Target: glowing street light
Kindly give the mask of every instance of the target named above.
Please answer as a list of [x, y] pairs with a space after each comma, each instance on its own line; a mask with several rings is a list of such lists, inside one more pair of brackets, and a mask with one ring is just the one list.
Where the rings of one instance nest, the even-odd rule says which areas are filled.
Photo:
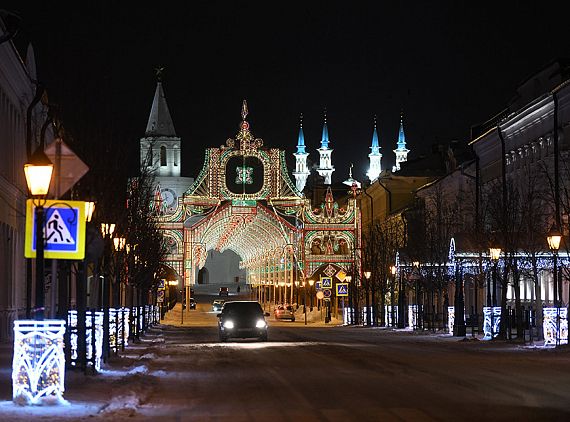
[[33, 199], [33, 203], [35, 207], [36, 271], [36, 287], [35, 320], [43, 320], [44, 316], [44, 218], [45, 220], [44, 210], [45, 198], [48, 193], [54, 166], [44, 152], [42, 148], [38, 148], [32, 156], [29, 163], [24, 164], [24, 171], [28, 187]]

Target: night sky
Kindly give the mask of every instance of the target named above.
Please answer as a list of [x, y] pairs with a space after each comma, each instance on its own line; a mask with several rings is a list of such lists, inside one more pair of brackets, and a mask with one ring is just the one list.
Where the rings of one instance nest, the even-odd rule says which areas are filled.
[[268, 146], [286, 148], [289, 168], [294, 166], [292, 154], [297, 140], [300, 112], [304, 115], [305, 140], [312, 159], [316, 159], [326, 107], [335, 172], [332, 181], [346, 180], [350, 163], [354, 162], [354, 177], [364, 180], [375, 114], [377, 118], [384, 168], [392, 166], [401, 110], [411, 159], [431, 149], [433, 142], [468, 141], [471, 126], [483, 122], [507, 106], [519, 84], [554, 58], [570, 56], [570, 34], [567, 23], [568, 7], [562, 10], [557, 2], [424, 2], [337, 2], [293, 1], [237, 2], [202, 1], [182, 2], [91, 2], [89, 7], [78, 3], [16, 1], [1, 6], [23, 18], [16, 44], [31, 40], [35, 48], [39, 76], [70, 129], [77, 128], [78, 138], [90, 131], [101, 136], [101, 143], [121, 143], [133, 152], [131, 166], [137, 166], [139, 139], [144, 134], [156, 83], [154, 68], [164, 67], [163, 85], [178, 136], [182, 137], [183, 175], [196, 176], [203, 162], [204, 147], [218, 146], [237, 133], [242, 100], [247, 98], [252, 132]]

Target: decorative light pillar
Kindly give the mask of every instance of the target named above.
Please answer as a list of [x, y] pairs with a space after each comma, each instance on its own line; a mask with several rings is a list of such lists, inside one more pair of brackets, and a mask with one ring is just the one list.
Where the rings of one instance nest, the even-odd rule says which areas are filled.
[[14, 349], [12, 371], [13, 401], [18, 404], [38, 405], [43, 403], [52, 404], [54, 399], [58, 402], [63, 402], [65, 367], [64, 340], [65, 328], [65, 320], [15, 320], [14, 325]]

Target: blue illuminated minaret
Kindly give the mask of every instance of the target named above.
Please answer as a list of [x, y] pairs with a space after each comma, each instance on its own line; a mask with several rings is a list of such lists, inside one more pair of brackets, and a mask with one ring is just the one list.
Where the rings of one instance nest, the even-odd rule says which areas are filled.
[[403, 126], [403, 111], [401, 114], [400, 126], [397, 144], [397, 148], [393, 151], [396, 155], [396, 160], [395, 164], [392, 169], [392, 173], [397, 171], [400, 170], [400, 163], [407, 161], [407, 155], [409, 151], [406, 147], [406, 143], [404, 131]]
[[298, 137], [297, 150], [293, 155], [295, 156], [296, 160], [296, 166], [293, 175], [295, 177], [297, 190], [300, 192], [302, 192], [306, 184], [307, 179], [310, 173], [310, 172], [307, 166], [307, 158], [309, 154], [305, 151], [304, 135], [303, 131], [302, 120], [303, 117], [301, 113], [300, 120], [300, 128]]
[[330, 185], [331, 183], [332, 174], [335, 170], [331, 162], [331, 155], [333, 150], [328, 148], [329, 140], [328, 128], [327, 126], [326, 109], [325, 111], [324, 118], [324, 122], [322, 134], [321, 145], [317, 150], [320, 158], [319, 165], [317, 169], [318, 174], [325, 179], [324, 184]]
[[381, 166], [381, 162], [382, 154], [380, 153], [380, 149], [378, 139], [376, 118], [375, 116], [374, 121], [374, 127], [372, 139], [371, 151], [369, 155], [370, 162], [370, 166], [367, 175], [371, 183], [377, 179], [382, 171]]

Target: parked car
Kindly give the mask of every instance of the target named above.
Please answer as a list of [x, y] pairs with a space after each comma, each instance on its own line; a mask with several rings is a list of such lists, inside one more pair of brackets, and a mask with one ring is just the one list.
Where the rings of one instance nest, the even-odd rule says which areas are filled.
[[257, 338], [261, 341], [267, 341], [268, 335], [268, 327], [265, 318], [270, 313], [264, 313], [260, 303], [256, 301], [227, 301], [224, 305], [221, 313], [217, 315], [218, 319], [219, 340], [223, 342], [230, 338]]
[[286, 319], [287, 320], [291, 320], [293, 323], [295, 320], [295, 315], [293, 307], [290, 305], [279, 305], [275, 308], [274, 312], [274, 316], [276, 320]]
[[229, 296], [229, 292], [228, 287], [220, 287], [219, 292], [219, 296]]
[[221, 312], [223, 306], [225, 302], [226, 301], [221, 299], [217, 299], [213, 301], [212, 306], [212, 310], [215, 312]]

